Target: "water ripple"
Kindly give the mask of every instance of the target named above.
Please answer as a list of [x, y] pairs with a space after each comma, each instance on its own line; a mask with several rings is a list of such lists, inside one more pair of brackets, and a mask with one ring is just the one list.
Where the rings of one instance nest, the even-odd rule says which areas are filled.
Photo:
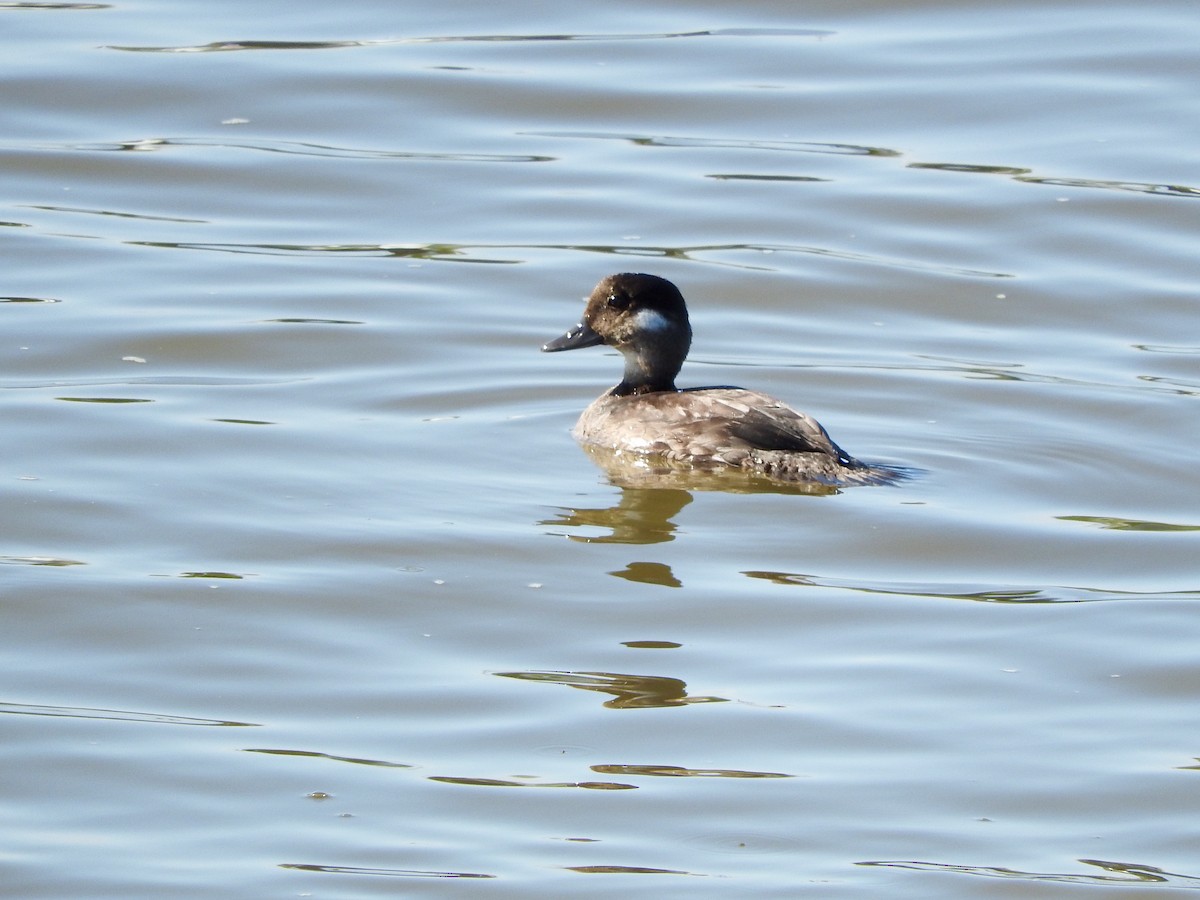
[[769, 174], [759, 174], [715, 173], [704, 176], [713, 180], [745, 181], [782, 182], [800, 182], [809, 183], [830, 181], [830, 179], [808, 176]]
[[[1200, 393], [1200, 383], [1196, 383], [1153, 376], [1137, 376], [1137, 384], [1062, 376], [1026, 370], [1021, 363], [975, 361], [921, 354], [916, 354], [916, 359], [950, 363], [946, 365], [865, 366], [882, 370], [899, 369], [905, 371], [941, 372], [962, 374], [966, 377], [992, 380], [1055, 385], [1070, 387], [1099, 388], [1105, 391], [1145, 391], [1147, 384], [1152, 385], [1148, 390], [1176, 395], [1193, 396]], [[793, 366], [797, 365], [779, 361], [773, 365]], [[739, 365], [722, 361], [722, 365]]]
[[95, 10], [112, 8], [111, 4], [98, 3], [66, 2], [28, 2], [28, 0], [14, 0], [14, 2], [0, 2], [0, 10], [14, 9], [27, 10]]
[[1200, 198], [1200, 189], [1181, 185], [1133, 182], [1080, 178], [1058, 178], [1027, 176], [1016, 177], [1016, 180], [1028, 183], [1056, 186], [1106, 189], [1188, 198]]
[[1200, 346], [1192, 345], [1163, 345], [1141, 344], [1132, 344], [1133, 348], [1145, 352], [1169, 354], [1176, 354], [1191, 355], [1200, 354]]
[[60, 389], [66, 387], [123, 386], [138, 385], [171, 386], [251, 386], [289, 384], [309, 380], [305, 378], [265, 378], [202, 376], [143, 376], [137, 377], [115, 379], [107, 378], [5, 383], [0, 383], [0, 389]]
[[321, 158], [350, 159], [383, 159], [466, 162], [553, 162], [556, 157], [527, 154], [501, 154], [383, 150], [333, 146], [310, 142], [259, 140], [233, 141], [210, 138], [144, 138], [106, 142], [70, 143], [51, 145], [45, 149], [94, 152], [152, 152], [175, 147], [196, 147], [245, 150]]
[[341, 49], [393, 45], [443, 43], [469, 43], [631, 41], [717, 37], [789, 37], [822, 38], [836, 34], [829, 30], [777, 28], [721, 28], [685, 32], [568, 34], [517, 34], [432, 36], [353, 40], [294, 41], [260, 40], [239, 40], [211, 42], [203, 45], [158, 46], [106, 45], [104, 49], [132, 52], [181, 53], [279, 50], [314, 50]]
[[1020, 586], [856, 581], [794, 573], [763, 571], [742, 571], [749, 578], [765, 580], [780, 585], [824, 588], [876, 595], [977, 601], [981, 602], [1034, 604], [1087, 602], [1138, 599], [1200, 599], [1200, 588], [1164, 591], [1134, 591], [1078, 586]]
[[1151, 532], [1185, 532], [1200, 531], [1200, 525], [1176, 524], [1142, 520], [1113, 517], [1078, 515], [1056, 516], [1059, 521], [1078, 522], [1097, 525], [1107, 530]]
[[1071, 177], [1051, 177], [1034, 175], [1032, 169], [1020, 167], [953, 163], [928, 163], [917, 162], [908, 164], [908, 168], [977, 174], [1000, 175], [1010, 177], [1014, 180], [1024, 183], [1060, 187], [1071, 187], [1112, 190], [1185, 198], [1200, 198], [1200, 188], [1174, 184], [1146, 182], [1130, 182], [1114, 180]]
[[634, 866], [610, 865], [584, 865], [563, 867], [568, 870], [586, 874], [650, 874], [689, 875], [696, 876], [702, 874], [681, 870]]
[[881, 147], [843, 143], [795, 141], [774, 141], [755, 139], [711, 138], [639, 134], [614, 132], [568, 131], [536, 131], [518, 133], [532, 136], [558, 138], [625, 141], [640, 146], [681, 148], [758, 150], [858, 156], [897, 157], [902, 155], [900, 151]]
[[528, 255], [522, 254], [514, 258], [501, 258], [497, 255], [471, 256], [477, 251], [567, 251], [663, 259], [684, 260], [728, 267], [771, 272], [774, 267], [755, 262], [722, 260], [717, 255], [728, 253], [751, 253], [761, 257], [776, 254], [804, 254], [851, 261], [892, 268], [935, 272], [952, 276], [1002, 279], [1015, 278], [1014, 274], [958, 267], [924, 261], [874, 255], [832, 248], [791, 244], [745, 243], [670, 246], [587, 244], [473, 244], [442, 242], [423, 244], [314, 244], [128, 241], [128, 245], [176, 249], [202, 250], [232, 253], [289, 256], [316, 256], [328, 254], [396, 257], [473, 263], [516, 264], [529, 262]]
[[602, 774], [633, 775], [671, 777], [708, 777], [753, 779], [776, 778], [791, 778], [796, 776], [790, 774], [727, 769], [695, 769], [669, 765], [644, 765], [604, 764], [591, 766], [592, 770]]
[[162, 714], [107, 709], [38, 705], [0, 702], [0, 713], [24, 715], [88, 719], [99, 719], [141, 723], [233, 727], [257, 727], [257, 723], [208, 719]]
[[54, 567], [64, 567], [88, 564], [82, 561], [48, 556], [0, 556], [0, 565], [20, 565]]
[[245, 748], [245, 752], [273, 755], [297, 757], [317, 758], [340, 762], [377, 767], [398, 768], [414, 768], [413, 764], [409, 764], [380, 760], [340, 756], [314, 751], [260, 748]]
[[428, 780], [440, 783], [470, 786], [497, 787], [532, 787], [555, 788], [576, 788], [588, 790], [636, 790], [637, 786], [615, 782], [528, 782], [506, 779], [466, 776], [431, 776]]
[[389, 876], [394, 877], [443, 878], [452, 879], [488, 879], [498, 877], [490, 874], [463, 872], [399, 869], [293, 863], [283, 863], [278, 866], [283, 869], [338, 874]]
[[52, 205], [24, 204], [21, 208], [26, 208], [52, 212], [83, 214], [149, 221], [191, 224], [209, 224], [208, 220], [165, 216], [151, 215], [90, 208], [83, 208]]
[[858, 865], [947, 872], [988, 877], [1040, 882], [1047, 882], [1092, 885], [1129, 885], [1166, 884], [1189, 889], [1200, 889], [1200, 877], [1169, 872], [1156, 866], [1081, 858], [1078, 862], [1117, 874], [1109, 875], [1031, 872], [999, 867], [960, 865], [919, 861], [862, 861]]

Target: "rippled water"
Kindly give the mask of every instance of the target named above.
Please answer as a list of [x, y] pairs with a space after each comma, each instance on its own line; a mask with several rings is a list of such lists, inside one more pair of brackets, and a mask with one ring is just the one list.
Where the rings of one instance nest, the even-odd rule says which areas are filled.
[[[1200, 373], [1194, 253], [1200, 184], [1193, 131], [1200, 22], [1188, 2], [1017, 4], [620, 4], [564, 9], [518, 3], [412, 9], [381, 3], [0, 3], [5, 70], [0, 148], [3, 471], [0, 480], [0, 585], [4, 624], [2, 895], [23, 898], [572, 896], [899, 898], [1183, 896], [1200, 888], [1196, 838], [1200, 507], [1194, 456]], [[578, 411], [618, 377], [619, 359], [604, 349], [548, 357], [537, 347], [578, 320], [583, 297], [604, 273], [647, 270], [676, 280], [690, 301], [697, 340], [680, 384], [741, 383], [812, 412], [857, 457], [915, 470], [904, 483], [815, 496], [700, 477], [622, 486], [568, 437]]]

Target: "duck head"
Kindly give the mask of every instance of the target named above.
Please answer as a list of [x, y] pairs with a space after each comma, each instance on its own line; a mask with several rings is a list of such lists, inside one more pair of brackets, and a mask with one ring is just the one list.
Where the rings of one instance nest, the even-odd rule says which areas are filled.
[[543, 352], [555, 352], [605, 344], [621, 351], [625, 364], [622, 382], [611, 392], [617, 395], [641, 394], [676, 390], [674, 381], [690, 348], [691, 331], [685, 302], [677, 287], [668, 280], [653, 275], [637, 273], [621, 273], [608, 276], [599, 282], [589, 297], [581, 322], [560, 337], [543, 345]]

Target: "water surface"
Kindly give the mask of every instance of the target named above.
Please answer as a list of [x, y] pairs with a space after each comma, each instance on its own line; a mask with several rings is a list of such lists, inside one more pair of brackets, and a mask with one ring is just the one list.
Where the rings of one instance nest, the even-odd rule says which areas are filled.
[[[7, 76], [0, 149], [3, 472], [0, 476], [0, 574], [4, 619], [2, 866], [6, 894], [21, 898], [574, 896], [893, 898], [1185, 896], [1200, 886], [1195, 830], [1199, 512], [1194, 456], [1200, 369], [1194, 253], [1200, 182], [1192, 133], [1199, 24], [1189, 4], [1024, 4], [624, 4], [547, 11], [542, 3], [437, 7], [254, 2], [223, 8], [174, 0], [156, 5], [0, 3]], [[614, 352], [540, 355], [538, 346], [578, 320], [583, 297], [603, 274], [646, 270], [676, 280], [690, 301], [697, 339], [680, 384], [745, 384], [812, 412], [853, 455], [918, 471], [902, 484], [815, 495], [702, 483], [620, 486], [569, 438], [574, 417], [619, 374]]]

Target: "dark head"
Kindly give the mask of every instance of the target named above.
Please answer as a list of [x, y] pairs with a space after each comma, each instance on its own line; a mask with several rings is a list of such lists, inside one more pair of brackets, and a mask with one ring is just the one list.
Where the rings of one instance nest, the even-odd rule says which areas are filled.
[[625, 358], [624, 378], [612, 393], [623, 395], [676, 390], [674, 382], [690, 347], [691, 331], [684, 299], [674, 284], [660, 277], [648, 274], [620, 273], [602, 279], [591, 294], [580, 323], [561, 337], [542, 346], [542, 351], [551, 352], [605, 344], [619, 350]]

